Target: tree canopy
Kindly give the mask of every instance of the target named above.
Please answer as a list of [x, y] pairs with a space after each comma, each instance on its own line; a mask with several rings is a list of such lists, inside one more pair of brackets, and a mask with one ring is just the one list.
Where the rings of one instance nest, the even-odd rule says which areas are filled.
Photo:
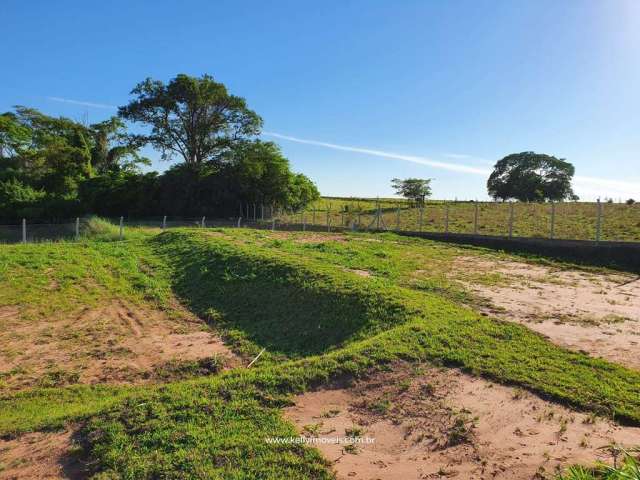
[[575, 171], [574, 166], [564, 159], [560, 159], [553, 156], [531, 152], [523, 152], [509, 155], [500, 160], [496, 163], [487, 183], [488, 194], [495, 199], [507, 200], [512, 199], [529, 202], [536, 201], [559, 201], [567, 199], [578, 200], [571, 187], [571, 181]]
[[119, 116], [133, 122], [138, 122], [150, 128], [149, 133], [134, 135], [136, 142], [154, 145], [166, 160], [178, 155], [190, 166], [198, 167], [209, 161], [220, 160], [237, 142], [258, 134], [262, 125], [262, 120], [256, 113], [248, 108], [243, 98], [229, 94], [225, 86], [207, 75], [197, 78], [183, 74], [179, 74], [167, 84], [148, 78], [136, 86], [131, 93], [137, 97], [127, 105], [119, 108]]
[[[292, 172], [288, 160], [275, 143], [259, 141], [256, 137], [261, 125], [261, 118], [247, 107], [244, 99], [229, 94], [224, 86], [207, 75], [197, 78], [179, 75], [167, 84], [149, 79], [137, 85], [132, 92], [138, 97], [119, 110], [121, 115], [88, 126], [67, 118], [48, 116], [35, 109], [19, 106], [12, 111], [0, 115], [0, 219], [71, 217], [89, 213], [104, 215], [139, 215], [206, 216], [233, 215], [238, 211], [238, 202], [260, 203], [288, 208], [299, 208], [319, 197], [318, 189], [306, 176]], [[140, 154], [140, 148], [148, 144], [158, 149], [164, 159], [175, 158], [180, 161], [161, 174], [154, 172], [143, 173], [140, 167], [151, 162]], [[141, 122], [146, 130], [133, 134], [127, 130], [127, 121]]]
[[392, 186], [398, 195], [402, 196], [417, 203], [424, 203], [425, 199], [431, 195], [431, 186], [430, 186], [432, 179], [426, 179], [410, 178], [404, 179], [394, 178], [391, 182]]

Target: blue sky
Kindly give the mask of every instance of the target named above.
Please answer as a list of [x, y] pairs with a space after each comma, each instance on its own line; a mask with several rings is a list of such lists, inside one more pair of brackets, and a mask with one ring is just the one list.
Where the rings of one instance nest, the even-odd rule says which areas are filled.
[[[480, 0], [243, 1], [117, 1], [101, 2], [4, 0], [0, 8], [3, 30], [2, 74], [0, 78], [0, 112], [19, 104], [40, 108], [46, 113], [98, 121], [114, 113], [110, 106], [125, 104], [134, 85], [148, 76], [166, 81], [180, 72], [195, 75], [209, 73], [243, 98], [264, 118], [265, 138], [278, 142], [296, 170], [311, 176], [325, 195], [390, 196], [392, 177], [434, 178], [434, 198], [486, 199], [486, 176], [493, 163], [509, 153], [531, 150], [566, 158], [576, 166], [576, 190], [585, 200], [601, 196], [640, 198], [640, 0]], [[155, 170], [169, 166], [152, 151]]]

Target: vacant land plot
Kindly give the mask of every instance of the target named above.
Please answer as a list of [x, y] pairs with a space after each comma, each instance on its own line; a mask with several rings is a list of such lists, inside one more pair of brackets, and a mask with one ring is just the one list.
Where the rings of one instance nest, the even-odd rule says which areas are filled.
[[[0, 400], [0, 478], [331, 478], [335, 475], [359, 478], [505, 476], [550, 478], [573, 463], [591, 464], [599, 455], [598, 448], [612, 441], [630, 447], [640, 442], [640, 372], [630, 358], [570, 344], [546, 332], [548, 339], [533, 331], [541, 324], [604, 329], [629, 322], [629, 333], [620, 335], [631, 348], [635, 287], [624, 274], [447, 245], [392, 235], [292, 233], [237, 229], [130, 232], [126, 241], [115, 241], [108, 231], [78, 243], [6, 246], [0, 252], [0, 350], [2, 381]], [[566, 287], [567, 295], [592, 295], [595, 281], [613, 303], [580, 300], [580, 311], [571, 317], [561, 303], [527, 318], [519, 303], [499, 303], [514, 290], [531, 297], [529, 289]], [[379, 442], [370, 447], [320, 450], [298, 443], [269, 442], [265, 439], [324, 434], [332, 430], [350, 436], [373, 434]]]

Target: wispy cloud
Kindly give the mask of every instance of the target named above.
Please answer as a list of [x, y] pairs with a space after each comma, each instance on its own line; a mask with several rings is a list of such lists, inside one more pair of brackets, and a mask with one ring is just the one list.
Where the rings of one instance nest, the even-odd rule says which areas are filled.
[[119, 107], [116, 106], [105, 104], [76, 100], [50, 96], [46, 99], [53, 101], [62, 103], [66, 103], [76, 105], [93, 108], [105, 109], [114, 110]]
[[489, 170], [466, 165], [437, 161], [431, 159], [427, 157], [408, 155], [374, 149], [341, 145], [319, 141], [294, 137], [273, 132], [263, 132], [264, 135], [303, 144], [313, 145], [338, 150], [364, 154], [391, 159], [406, 161], [441, 169], [465, 173], [485, 176], [489, 174]]
[[[345, 151], [410, 162], [440, 169], [476, 175], [488, 176], [492, 170], [462, 164], [437, 161], [421, 156], [408, 155], [374, 149], [343, 145], [285, 135], [273, 132], [263, 132], [263, 134], [271, 137], [303, 144], [318, 146], [336, 150]], [[576, 190], [579, 194], [595, 197], [599, 196], [626, 197], [640, 198], [640, 182], [634, 182], [576, 175], [574, 179]], [[471, 155], [457, 154], [446, 154], [447, 158], [464, 159], [480, 158]]]

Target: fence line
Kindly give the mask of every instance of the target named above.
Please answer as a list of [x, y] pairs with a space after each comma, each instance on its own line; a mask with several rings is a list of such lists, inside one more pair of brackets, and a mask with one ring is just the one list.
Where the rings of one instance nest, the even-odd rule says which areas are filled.
[[[640, 204], [624, 205], [598, 202], [594, 204], [566, 203], [549, 203], [443, 202], [398, 206], [397, 202], [389, 206], [378, 200], [367, 209], [348, 205], [333, 209], [329, 203], [325, 208], [312, 208], [307, 210], [287, 211], [276, 206], [253, 203], [239, 204], [238, 217], [218, 218], [197, 217], [181, 218], [164, 216], [136, 219], [123, 216], [109, 219], [118, 229], [119, 238], [125, 238], [126, 229], [132, 227], [151, 227], [163, 230], [176, 227], [246, 227], [276, 230], [327, 231], [343, 230], [360, 231], [401, 231], [406, 232], [461, 233], [490, 236], [543, 238], [568, 240], [615, 241], [640, 242]], [[85, 219], [77, 218], [68, 222], [43, 224], [23, 220], [18, 225], [0, 225], [0, 243], [23, 243], [62, 239], [77, 239], [83, 235], [88, 224]]]

